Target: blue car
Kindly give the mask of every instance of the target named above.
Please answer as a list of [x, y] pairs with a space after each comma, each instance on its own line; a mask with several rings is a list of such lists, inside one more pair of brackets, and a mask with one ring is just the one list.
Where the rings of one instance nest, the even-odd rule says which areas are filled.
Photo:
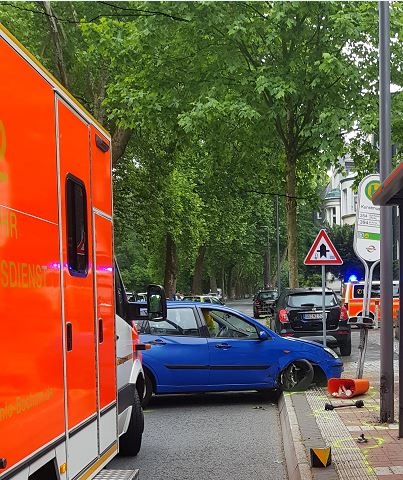
[[343, 370], [343, 363], [334, 351], [317, 343], [306, 340], [282, 337], [257, 321], [240, 312], [225, 306], [196, 302], [181, 302], [167, 303], [167, 316], [165, 320], [136, 320], [142, 343], [151, 344], [152, 348], [143, 352], [143, 362], [146, 384], [143, 406], [147, 405], [152, 395], [180, 393], [224, 391], [257, 390], [265, 393], [274, 389], [289, 391], [304, 390], [314, 383], [318, 385], [326, 385], [328, 378], [339, 378]]

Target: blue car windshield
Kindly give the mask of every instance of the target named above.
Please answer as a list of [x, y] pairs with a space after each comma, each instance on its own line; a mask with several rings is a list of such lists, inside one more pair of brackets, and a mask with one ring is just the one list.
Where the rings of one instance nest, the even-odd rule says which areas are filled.
[[[322, 292], [311, 292], [309, 293], [293, 294], [288, 296], [287, 302], [288, 306], [293, 307], [313, 306], [318, 307], [322, 306]], [[337, 299], [333, 293], [330, 292], [325, 294], [325, 307], [332, 307], [337, 305]]]

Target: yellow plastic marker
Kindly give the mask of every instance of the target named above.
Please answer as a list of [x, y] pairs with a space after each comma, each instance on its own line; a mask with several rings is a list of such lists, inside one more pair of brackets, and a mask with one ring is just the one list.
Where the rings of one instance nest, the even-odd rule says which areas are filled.
[[323, 448], [312, 448], [310, 449], [311, 461], [311, 466], [314, 467], [327, 467], [332, 464], [331, 463], [331, 447], [327, 447]]

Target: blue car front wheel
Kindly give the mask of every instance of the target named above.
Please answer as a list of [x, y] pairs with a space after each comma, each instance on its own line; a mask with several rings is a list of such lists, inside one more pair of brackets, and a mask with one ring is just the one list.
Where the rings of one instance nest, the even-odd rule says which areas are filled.
[[314, 370], [312, 365], [309, 361], [305, 360], [297, 360], [292, 362], [281, 372], [280, 377], [280, 388], [284, 391], [302, 391], [307, 389], [311, 385], [314, 378]]
[[153, 394], [153, 383], [151, 378], [147, 371], [144, 372], [145, 376], [145, 383], [144, 394], [141, 404], [142, 402], [142, 407], [145, 408], [148, 404]]

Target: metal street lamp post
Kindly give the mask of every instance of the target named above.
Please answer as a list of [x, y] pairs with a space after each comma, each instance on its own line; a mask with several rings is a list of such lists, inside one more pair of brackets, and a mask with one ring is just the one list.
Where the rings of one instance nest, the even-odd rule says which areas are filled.
[[[380, 366], [380, 422], [394, 422], [394, 380], [393, 357], [393, 330], [392, 307], [392, 240], [392, 217], [391, 206], [380, 206], [380, 217], [381, 231], [380, 250], [381, 318], [380, 341], [381, 345]], [[391, 133], [390, 116], [391, 112], [390, 77], [390, 6], [389, 1], [379, 1], [379, 114], [380, 136], [380, 179], [383, 183], [391, 171]]]
[[277, 288], [278, 296], [280, 293], [280, 252], [279, 231], [279, 199], [277, 194], [276, 196], [276, 226], [277, 246]]
[[264, 287], [267, 288], [271, 286], [271, 256], [270, 235], [270, 226], [268, 225], [262, 225], [262, 228], [266, 228], [267, 230], [267, 249], [265, 257], [266, 257], [266, 261], [264, 263]]

